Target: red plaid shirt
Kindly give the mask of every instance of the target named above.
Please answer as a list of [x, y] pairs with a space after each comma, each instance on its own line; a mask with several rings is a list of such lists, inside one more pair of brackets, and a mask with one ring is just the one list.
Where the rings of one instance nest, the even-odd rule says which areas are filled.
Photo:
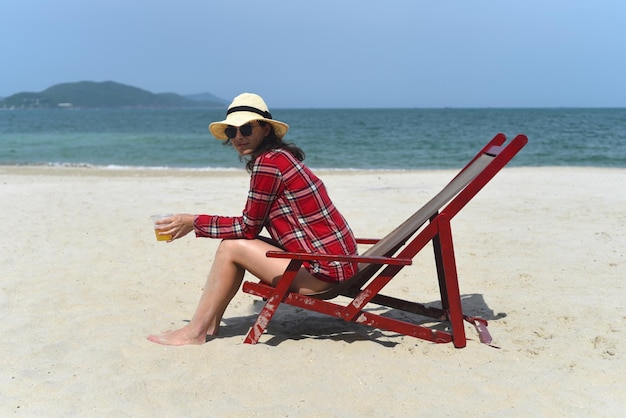
[[[257, 158], [252, 171], [247, 201], [241, 217], [228, 217], [205, 215], [197, 215], [194, 224], [196, 236], [226, 239], [255, 239], [264, 226], [275, 241], [287, 251], [297, 252], [301, 251], [328, 254], [354, 255], [358, 253], [354, 236], [346, 221], [331, 201], [324, 185], [307, 167], [296, 159], [287, 150], [277, 149], [265, 153]], [[320, 280], [342, 282], [356, 272], [357, 265], [353, 263], [327, 262], [305, 262], [303, 265]]]

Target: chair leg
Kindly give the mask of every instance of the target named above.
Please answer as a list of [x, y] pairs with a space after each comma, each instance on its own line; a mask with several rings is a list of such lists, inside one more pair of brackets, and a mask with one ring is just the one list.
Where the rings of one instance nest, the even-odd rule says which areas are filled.
[[462, 348], [466, 346], [466, 339], [458, 280], [451, 229], [449, 220], [441, 214], [438, 219], [439, 242], [441, 261], [444, 279], [445, 289], [445, 296], [448, 306], [447, 308], [452, 330], [453, 343], [456, 348]]
[[[449, 311], [449, 304], [447, 294], [447, 286], [445, 281], [445, 277], [443, 261], [443, 257], [441, 245], [441, 240], [438, 232], [432, 239], [434, 254], [435, 263], [439, 287], [442, 306], [443, 311]], [[431, 220], [432, 223], [432, 217]]]
[[244, 341], [245, 344], [256, 344], [263, 333], [281, 303], [285, 298], [291, 285], [299, 270], [302, 263], [302, 260], [292, 260], [289, 264], [282, 277], [274, 289], [273, 293], [269, 296], [263, 308], [259, 314], [254, 324], [249, 331]]

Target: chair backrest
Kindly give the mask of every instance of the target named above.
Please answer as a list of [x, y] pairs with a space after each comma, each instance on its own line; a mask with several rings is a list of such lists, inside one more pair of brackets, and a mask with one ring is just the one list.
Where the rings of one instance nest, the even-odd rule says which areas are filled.
[[[493, 160], [494, 156], [487, 154], [482, 154], [475, 159], [436, 195], [428, 202], [416, 212], [396, 228], [362, 254], [365, 256], [391, 256], [417, 231], [434, 215], [437, 213], [475, 178]], [[368, 265], [359, 265], [360, 270]]]
[[[397, 253], [424, 225], [436, 215], [445, 213], [450, 221], [472, 198], [477, 193], [527, 144], [527, 138], [523, 135], [519, 135], [504, 147], [506, 139], [505, 134], [498, 134], [436, 195], [421, 208], [392, 231], [363, 253], [362, 256], [377, 256], [390, 257]], [[373, 264], [361, 263], [358, 271], [352, 278], [314, 296], [323, 299], [330, 299], [342, 293], [347, 289], [359, 288], [373, 277], [382, 266]]]
[[[475, 158], [449, 183], [427, 203], [392, 231], [364, 252], [362, 256], [380, 256], [389, 257], [394, 255], [431, 217], [437, 213], [474, 179], [493, 160], [493, 156], [484, 153]], [[355, 287], [359, 288], [373, 277], [373, 275], [383, 266], [365, 263], [359, 263], [358, 272], [349, 279], [327, 290], [311, 296], [321, 299], [331, 299], [344, 292], [344, 290]]]

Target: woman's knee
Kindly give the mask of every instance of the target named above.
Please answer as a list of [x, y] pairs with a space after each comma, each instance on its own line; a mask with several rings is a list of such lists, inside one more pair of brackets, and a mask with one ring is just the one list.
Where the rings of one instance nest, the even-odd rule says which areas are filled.
[[256, 240], [240, 239], [223, 239], [218, 247], [217, 253], [223, 256], [227, 255], [230, 259], [238, 259], [252, 255], [259, 251], [264, 251], [259, 249], [259, 243], [261, 243]]
[[[265, 254], [269, 251], [280, 249], [264, 241], [255, 239], [251, 240], [245, 239], [225, 239], [220, 244], [216, 253], [216, 259], [228, 260], [247, 270], [256, 266], [257, 267], [271, 263]], [[276, 262], [278, 259], [270, 259]]]
[[244, 245], [246, 240], [238, 239], [225, 239], [220, 242], [216, 253], [225, 255], [228, 254], [233, 255], [241, 252]]

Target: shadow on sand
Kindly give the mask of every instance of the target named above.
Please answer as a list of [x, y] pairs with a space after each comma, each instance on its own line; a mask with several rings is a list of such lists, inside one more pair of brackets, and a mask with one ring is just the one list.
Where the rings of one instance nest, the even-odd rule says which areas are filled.
[[[287, 340], [314, 339], [340, 341], [351, 343], [362, 341], [371, 341], [387, 347], [392, 347], [400, 343], [404, 335], [367, 326], [295, 307], [285, 304], [281, 304], [265, 331], [266, 336], [271, 337], [263, 343], [274, 347]], [[254, 314], [223, 319], [219, 337], [244, 337], [253, 324], [264, 305], [264, 301], [256, 299], [253, 303]], [[403, 311], [381, 307], [366, 308], [366, 311], [428, 327], [437, 330], [448, 330], [449, 324], [445, 321], [441, 321]], [[497, 320], [506, 317], [505, 313], [496, 313], [489, 308], [482, 294], [467, 294], [461, 296], [463, 310], [466, 315], [479, 317], [488, 321]], [[429, 307], [441, 308], [441, 303], [437, 301], [424, 304]]]

